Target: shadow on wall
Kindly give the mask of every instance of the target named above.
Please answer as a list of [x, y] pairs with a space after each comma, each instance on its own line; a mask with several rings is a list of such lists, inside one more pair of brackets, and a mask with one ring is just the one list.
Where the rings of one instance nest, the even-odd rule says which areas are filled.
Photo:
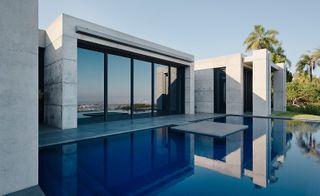
[[[209, 69], [199, 70], [197, 71], [204, 71], [201, 73], [198, 72], [198, 76], [195, 80], [196, 84], [195, 101], [196, 99], [196, 108], [197, 112], [202, 112], [206, 113], [210, 112], [214, 112], [214, 98], [221, 95], [215, 95], [214, 90], [215, 92], [214, 85], [213, 72], [213, 68]], [[226, 114], [243, 114], [244, 110], [244, 91], [243, 93], [244, 84], [237, 81], [226, 73]], [[252, 106], [253, 114], [264, 116], [269, 116], [271, 109], [271, 100], [268, 100], [264, 97], [262, 97], [255, 92], [252, 92]], [[206, 79], [199, 79], [199, 77], [202, 77]], [[268, 97], [268, 95], [265, 96]]]

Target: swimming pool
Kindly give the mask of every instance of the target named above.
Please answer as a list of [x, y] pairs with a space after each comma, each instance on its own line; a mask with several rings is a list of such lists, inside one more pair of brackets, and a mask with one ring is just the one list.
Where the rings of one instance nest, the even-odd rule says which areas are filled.
[[303, 122], [261, 118], [254, 118], [230, 116], [221, 118], [213, 119], [213, 121], [237, 124], [244, 124], [250, 126], [247, 130], [235, 133], [223, 138], [219, 138], [203, 135], [176, 132], [167, 127], [141, 131], [72, 143], [41, 148], [39, 152], [39, 184], [46, 195], [141, 195], [145, 194], [174, 195], [178, 194], [197, 195], [222, 195], [241, 194], [278, 195], [282, 194], [299, 195], [320, 195], [318, 184], [320, 180], [320, 124]]

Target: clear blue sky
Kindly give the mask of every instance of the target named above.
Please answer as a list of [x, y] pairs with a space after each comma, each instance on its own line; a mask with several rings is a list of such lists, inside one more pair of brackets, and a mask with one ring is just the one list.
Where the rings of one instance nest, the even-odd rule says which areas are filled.
[[[205, 0], [97, 0], [39, 0], [39, 28], [46, 28], [60, 13], [64, 13], [106, 26], [123, 32], [167, 46], [193, 54], [196, 59], [200, 59], [233, 53], [244, 52], [243, 41], [252, 29], [255, 24], [261, 24], [268, 28], [274, 28], [280, 32], [279, 39], [283, 42], [283, 46], [289, 59], [295, 64], [300, 55], [305, 51], [320, 47], [320, 0], [270, 0], [266, 1], [248, 0], [227, 0], [223, 1]], [[317, 72], [318, 76], [320, 72], [318, 68]]]

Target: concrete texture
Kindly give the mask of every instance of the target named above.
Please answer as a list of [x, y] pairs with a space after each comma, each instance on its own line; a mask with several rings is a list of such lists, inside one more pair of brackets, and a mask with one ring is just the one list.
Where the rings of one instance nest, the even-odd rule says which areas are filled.
[[286, 72], [284, 64], [273, 64], [270, 58], [270, 53], [265, 49], [253, 51], [250, 56], [246, 56], [238, 54], [211, 58], [195, 62], [195, 98], [196, 112], [203, 112], [212, 113], [214, 110], [213, 105], [214, 101], [214, 97], [220, 95], [214, 95], [213, 82], [214, 78], [210, 76], [214, 68], [226, 67], [226, 113], [228, 114], [243, 115], [244, 109], [244, 99], [243, 90], [244, 92], [243, 69], [244, 66], [252, 70], [253, 74], [253, 108], [252, 115], [259, 116], [271, 116], [271, 70], [274, 70], [274, 111], [286, 111]]
[[44, 95], [45, 99], [45, 123], [63, 129], [77, 127], [77, 68], [76, 64], [77, 60], [77, 39], [75, 38], [64, 35], [63, 30], [63, 15], [60, 15], [46, 30], [45, 58], [44, 61], [45, 67], [44, 71], [45, 85], [45, 90]]
[[202, 122], [197, 122], [184, 125], [177, 126], [173, 126], [172, 129], [173, 130], [199, 134], [211, 136], [220, 137], [225, 137], [232, 134], [236, 132], [242, 131], [248, 128], [248, 126], [242, 125], [219, 123], [207, 121], [200, 121]]
[[[201, 76], [201, 72], [205, 72], [206, 70], [208, 73], [210, 68], [212, 73], [214, 68], [226, 67], [226, 114], [236, 114], [240, 115], [243, 114], [243, 75], [242, 54], [235, 54], [231, 55], [223, 56], [219, 57], [216, 57], [204, 60], [196, 61], [195, 64], [195, 74]], [[197, 109], [196, 107], [197, 112], [206, 112], [214, 109], [212, 105], [212, 108], [207, 102], [203, 104], [203, 100], [207, 100], [211, 99], [213, 105], [213, 100], [207, 90], [207, 95], [205, 93], [196, 93], [196, 103]], [[195, 91], [197, 92], [201, 91], [203, 92], [203, 88], [212, 89], [212, 93], [214, 91], [213, 86], [213, 81], [211, 84], [211, 78], [205, 77], [201, 78], [197, 77], [196, 81], [197, 85]], [[206, 85], [212, 85], [212, 87], [207, 86], [205, 87], [203, 83], [206, 83]], [[209, 109], [204, 107], [208, 105]], [[205, 96], [208, 96], [206, 99]], [[202, 80], [201, 82], [198, 80]]]
[[185, 76], [185, 114], [194, 114], [194, 85], [193, 56], [189, 54], [182, 52], [154, 43], [135, 37], [86, 21], [65, 14], [61, 14], [46, 30], [45, 59], [45, 71], [44, 75], [45, 81], [45, 124], [63, 129], [77, 128], [77, 41], [79, 40], [102, 45], [131, 52], [180, 64], [186, 65]]
[[265, 49], [261, 49], [263, 50], [259, 50], [253, 51], [252, 57], [253, 59], [253, 81], [252, 79], [253, 85], [253, 115], [262, 116], [270, 116], [271, 114], [271, 69], [269, 52]]
[[0, 24], [1, 28], [0, 45], [0, 63], [0, 125], [0, 155], [1, 159], [0, 164], [0, 195], [6, 194], [30, 187], [38, 184], [38, 38], [38, 0], [0, 0]]
[[273, 79], [273, 86], [274, 90], [273, 99], [273, 110], [275, 111], [282, 112], [286, 111], [286, 69], [284, 64], [276, 64], [282, 68], [275, 71], [274, 70]]
[[195, 72], [195, 77], [194, 75], [195, 81], [195, 112], [214, 113], [214, 79], [214, 74], [213, 69], [202, 69], [204, 70], [199, 70]]

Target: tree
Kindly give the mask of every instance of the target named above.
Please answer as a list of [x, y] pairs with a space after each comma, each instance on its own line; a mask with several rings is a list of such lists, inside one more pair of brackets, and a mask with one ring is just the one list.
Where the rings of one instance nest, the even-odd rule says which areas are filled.
[[320, 49], [317, 49], [312, 52], [308, 52], [302, 55], [301, 56], [299, 60], [296, 65], [296, 68], [297, 72], [302, 73], [308, 73], [311, 82], [313, 79], [313, 72], [316, 67], [316, 65], [320, 66]]
[[245, 39], [244, 44], [245, 45], [247, 45], [246, 50], [247, 51], [249, 51], [261, 49], [267, 49], [270, 51], [274, 51], [274, 47], [278, 45], [280, 43], [276, 37], [279, 34], [278, 31], [272, 29], [268, 30], [264, 30], [266, 29], [261, 25], [255, 25], [254, 27], [254, 31], [250, 33], [248, 37]]
[[248, 37], [244, 40], [244, 45], [248, 45], [246, 47], [246, 51], [249, 51], [261, 49], [266, 49], [270, 51], [271, 53], [271, 58], [274, 64], [275, 63], [284, 63], [287, 69], [286, 70], [287, 78], [287, 82], [291, 82], [293, 77], [292, 78], [292, 73], [290, 72], [288, 68], [291, 67], [291, 62], [287, 57], [283, 48], [281, 42], [275, 37], [279, 34], [278, 31], [272, 29], [268, 30], [264, 30], [266, 29], [261, 25], [255, 25], [254, 27], [254, 31], [250, 33]]

